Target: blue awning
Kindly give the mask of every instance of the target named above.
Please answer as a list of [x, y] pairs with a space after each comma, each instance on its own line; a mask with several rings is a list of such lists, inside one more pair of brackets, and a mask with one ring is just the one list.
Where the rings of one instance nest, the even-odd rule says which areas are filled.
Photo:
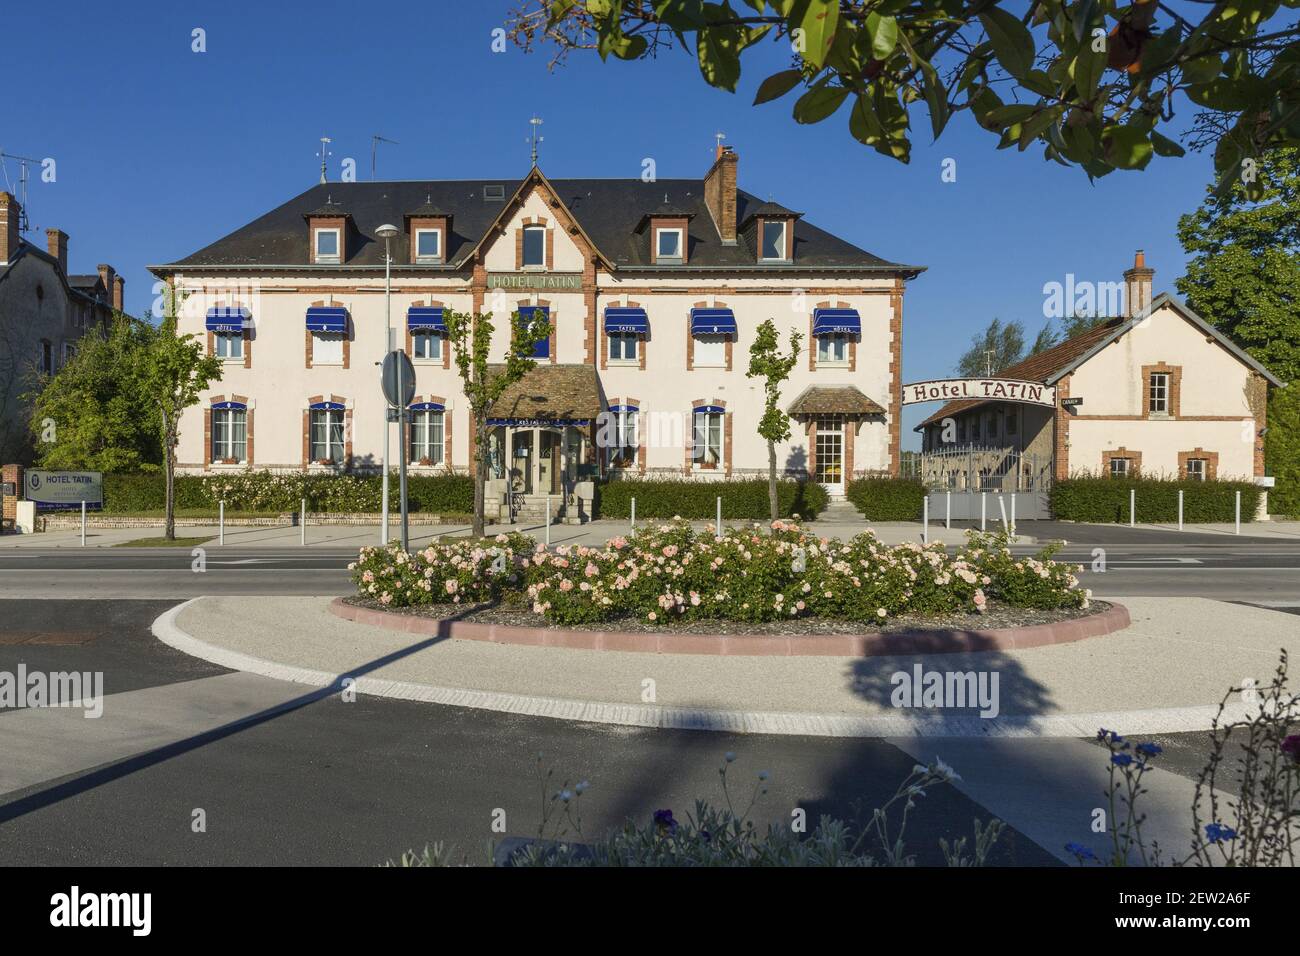
[[725, 334], [736, 334], [737, 328], [733, 311], [729, 308], [692, 308], [691, 313], [691, 335]]
[[648, 330], [648, 317], [645, 309], [637, 307], [607, 307], [604, 314], [605, 320], [605, 332], [610, 333], [623, 333], [646, 334]]
[[622, 413], [639, 412], [639, 407], [635, 405], [623, 404], [616, 404], [614, 405], [609, 405], [607, 411], [614, 413]]
[[445, 405], [441, 403], [433, 402], [412, 403], [408, 408], [412, 411], [445, 411]]
[[247, 407], [245, 403], [230, 401], [224, 401], [226, 402], [214, 403], [209, 407], [214, 410], [246, 410]]
[[345, 410], [345, 406], [340, 403], [328, 401], [323, 401], [310, 404], [310, 410], [323, 410], [340, 411]]
[[209, 308], [206, 315], [206, 330], [213, 332], [236, 332], [241, 331], [248, 325], [251, 318], [250, 312], [246, 308], [221, 306]]
[[442, 333], [447, 331], [443, 316], [444, 311], [443, 307], [413, 307], [409, 308], [407, 313], [408, 327], [411, 331], [424, 330]]
[[725, 414], [725, 408], [717, 405], [704, 405], [693, 408], [693, 414], [697, 415], [706, 414]]
[[839, 333], [860, 334], [861, 330], [860, 316], [856, 309], [846, 308], [821, 308], [814, 310], [813, 335], [818, 336]]
[[309, 307], [306, 316], [306, 326], [309, 331], [335, 333], [346, 333], [347, 327], [347, 309], [343, 307]]

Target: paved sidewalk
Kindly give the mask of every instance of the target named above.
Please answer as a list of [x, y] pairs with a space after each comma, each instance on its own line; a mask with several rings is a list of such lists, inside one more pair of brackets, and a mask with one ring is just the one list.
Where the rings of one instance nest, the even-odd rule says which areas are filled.
[[[886, 545], [921, 540], [922, 530], [919, 522], [811, 522], [807, 528], [824, 537], [849, 538], [871, 527]], [[306, 538], [308, 547], [354, 548], [380, 544], [379, 525], [315, 525], [309, 519]], [[225, 538], [226, 546], [271, 547], [301, 546], [303, 530], [297, 526], [226, 526]], [[551, 525], [551, 544], [602, 544], [616, 535], [625, 534], [631, 529], [628, 521], [602, 519], [583, 525]], [[81, 548], [80, 530], [0, 536], [0, 548]], [[161, 526], [156, 528], [114, 529], [87, 529], [86, 547], [114, 547], [125, 542], [161, 536]], [[469, 536], [469, 524], [452, 525], [410, 525], [408, 538], [414, 548], [446, 536]], [[958, 528], [944, 529], [942, 522], [930, 525], [930, 541], [957, 545], [965, 541], [965, 531]], [[176, 528], [177, 538], [202, 538], [207, 543], [216, 542], [220, 528], [213, 526]], [[546, 526], [540, 524], [488, 525], [489, 535], [516, 529], [544, 541]], [[396, 541], [401, 533], [395, 521], [390, 530], [390, 541]], [[753, 522], [724, 521], [724, 527], [740, 527]], [[703, 531], [711, 522], [700, 521], [691, 523]], [[1021, 534], [1020, 543], [1033, 544], [1034, 538]], [[638, 527], [650, 523], [641, 519]]]
[[[169, 644], [217, 663], [271, 677], [324, 686], [347, 674], [358, 678], [358, 692], [570, 719], [636, 725], [841, 736], [1031, 736], [1088, 737], [1101, 725], [1129, 734], [1207, 729], [1217, 704], [1230, 685], [1270, 676], [1280, 647], [1300, 652], [1300, 634], [1293, 615], [1198, 598], [1124, 598], [1134, 623], [1126, 631], [1074, 643], [1007, 652], [852, 659], [816, 657], [711, 657], [572, 650], [426, 638], [343, 621], [328, 612], [329, 598], [199, 598], [159, 619], [154, 633]], [[971, 710], [897, 709], [891, 703], [894, 673], [926, 670], [997, 673], [999, 717], [985, 720]]]

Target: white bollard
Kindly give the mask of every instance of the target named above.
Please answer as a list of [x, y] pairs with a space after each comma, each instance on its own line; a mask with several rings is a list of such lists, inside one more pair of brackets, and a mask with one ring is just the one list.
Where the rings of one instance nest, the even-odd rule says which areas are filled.
[[716, 499], [715, 540], [722, 540], [722, 509], [720, 495]]
[[1010, 532], [1004, 498], [1000, 492], [997, 497], [999, 510], [1005, 533], [1009, 534]]
[[83, 499], [81, 503], [81, 516], [80, 539], [80, 544], [82, 547], [86, 547], [86, 524], [87, 520], [86, 503]]
[[1240, 535], [1241, 515], [1241, 492], [1239, 489], [1235, 494], [1235, 534]]
[[1178, 492], [1178, 531], [1184, 531], [1184, 492], [1181, 488]]
[[545, 526], [545, 544], [548, 549], [551, 543], [551, 496], [549, 493], [546, 497]]
[[636, 501], [635, 496], [631, 496], [631, 500], [630, 519], [631, 517], [630, 525], [631, 529], [635, 531], [636, 515]]
[[927, 491], [923, 499], [923, 543], [928, 545], [929, 541], [928, 531], [929, 509], [929, 494]]
[[946, 493], [945, 529], [951, 530], [951, 492], [949, 489]]
[[300, 520], [300, 531], [301, 543], [304, 547], [307, 543], [306, 536], [306, 517], [307, 511], [305, 498], [301, 499]]
[[1011, 495], [1010, 524], [1010, 534], [1014, 536], [1016, 533], [1016, 494], [1014, 491]]
[[219, 545], [224, 546], [224, 500], [219, 502]]
[[1135, 489], [1130, 489], [1130, 521], [1129, 523], [1131, 528], [1135, 527]]
[[981, 532], [986, 531], [986, 493], [982, 490], [980, 493], [980, 528]]

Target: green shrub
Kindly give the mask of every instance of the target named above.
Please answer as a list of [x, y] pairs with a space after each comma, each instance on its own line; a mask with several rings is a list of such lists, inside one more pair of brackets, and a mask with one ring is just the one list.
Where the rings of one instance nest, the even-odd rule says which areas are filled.
[[869, 477], [850, 481], [846, 489], [846, 496], [868, 521], [908, 521], [917, 520], [921, 517], [925, 492], [923, 484], [916, 480], [882, 477]]
[[1178, 516], [1178, 490], [1184, 491], [1184, 521], [1194, 523], [1234, 521], [1236, 492], [1241, 491], [1241, 516], [1243, 521], [1253, 521], [1261, 489], [1251, 482], [1223, 480], [1203, 481], [1154, 478], [1120, 478], [1080, 476], [1056, 482], [1051, 493], [1052, 512], [1057, 519], [1099, 523], [1129, 522], [1130, 491], [1136, 491], [1136, 515], [1138, 523], [1175, 522]]
[[[175, 476], [176, 509], [216, 511], [219, 501], [224, 500], [228, 511], [279, 513], [297, 511], [303, 498], [307, 498], [308, 510], [319, 513], [372, 513], [381, 510], [382, 484], [380, 475], [314, 474], [274, 474], [262, 471]], [[411, 511], [435, 514], [467, 514], [473, 511], [473, 480], [467, 475], [409, 475], [408, 480], [408, 500]], [[161, 474], [108, 474], [104, 476], [105, 513], [128, 513], [162, 510], [165, 506], [165, 476]], [[390, 476], [390, 501], [396, 510], [398, 478]]]
[[[631, 498], [636, 497], [637, 518], [662, 519], [678, 516], [689, 519], [711, 519], [716, 517], [716, 499], [721, 495], [723, 520], [750, 519], [769, 519], [768, 480], [761, 478], [732, 479], [720, 482], [682, 479], [623, 479], [602, 484], [598, 490], [596, 512], [598, 517], [618, 519], [631, 518]], [[781, 517], [800, 516], [809, 519], [826, 508], [828, 494], [820, 485], [792, 480], [778, 481], [778, 506]]]

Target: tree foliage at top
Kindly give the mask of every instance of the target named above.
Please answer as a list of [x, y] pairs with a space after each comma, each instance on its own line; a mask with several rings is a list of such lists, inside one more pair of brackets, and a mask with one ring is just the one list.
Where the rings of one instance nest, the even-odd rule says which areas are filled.
[[1050, 321], [1044, 324], [1027, 350], [1025, 346], [1025, 327], [1018, 319], [1005, 323], [995, 317], [984, 330], [973, 337], [969, 348], [960, 358], [954, 371], [961, 377], [978, 378], [997, 374], [1027, 357], [1041, 353], [1090, 328], [1100, 320], [1095, 316], [1079, 313], [1059, 321], [1060, 329]]
[[[914, 107], [926, 109], [930, 133], [938, 140], [955, 112], [969, 111], [980, 126], [999, 136], [998, 148], [1041, 146], [1046, 159], [1083, 168], [1090, 177], [1147, 166], [1153, 155], [1180, 156], [1185, 150], [1175, 141], [1181, 124], [1194, 148], [1212, 147], [1222, 188], [1254, 176], [1254, 162], [1274, 148], [1300, 143], [1300, 25], [1294, 12], [1300, 0], [1208, 0], [1175, 8], [1160, 0], [1036, 0], [1013, 4], [984, 0], [740, 0], [736, 5], [695, 0], [522, 0], [508, 21], [513, 39], [527, 50], [543, 39], [556, 46], [555, 63], [575, 49], [628, 60], [652, 56], [676, 44], [694, 56], [707, 83], [735, 92], [744, 54], [765, 38], [789, 46], [792, 66], [765, 78], [757, 90], [756, 105], [797, 92], [792, 115], [800, 123], [820, 123], [848, 104], [848, 127], [853, 138], [885, 155], [907, 163], [911, 148]], [[1178, 112], [1191, 110], [1192, 121], [1179, 124]]]

